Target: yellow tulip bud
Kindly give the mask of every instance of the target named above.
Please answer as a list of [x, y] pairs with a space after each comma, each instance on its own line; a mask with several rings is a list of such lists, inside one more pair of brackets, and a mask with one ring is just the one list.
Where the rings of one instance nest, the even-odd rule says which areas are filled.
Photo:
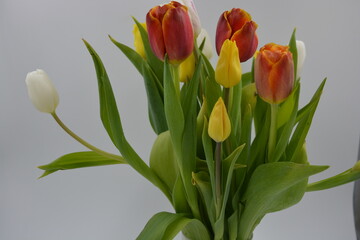
[[224, 42], [221, 49], [220, 54], [216, 68], [215, 73], [215, 78], [218, 83], [223, 86], [227, 88], [233, 87], [241, 81], [242, 72], [239, 58], [239, 54], [236, 42], [227, 39]]
[[224, 103], [221, 97], [219, 99], [214, 106], [209, 119], [208, 132], [209, 136], [215, 141], [218, 142], [222, 142], [228, 138], [230, 134], [231, 130], [231, 125], [229, 117]]
[[195, 57], [193, 53], [179, 65], [179, 81], [182, 82], [188, 82], [193, 76], [195, 69]]
[[[134, 38], [134, 43], [135, 51], [145, 59], [146, 57], [144, 46], [139, 29], [137, 25], [138, 24], [134, 24], [133, 32]], [[141, 24], [146, 30], [146, 23], [141, 23]]]

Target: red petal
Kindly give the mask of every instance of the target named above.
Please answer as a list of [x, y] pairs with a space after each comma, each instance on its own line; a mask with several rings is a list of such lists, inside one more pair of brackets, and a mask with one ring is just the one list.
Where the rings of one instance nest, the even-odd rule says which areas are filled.
[[192, 53], [194, 45], [194, 35], [190, 18], [187, 12], [186, 8], [181, 7], [177, 7], [168, 10], [164, 17], [162, 25], [165, 46], [170, 62], [179, 62], [185, 59]]
[[[161, 21], [156, 17], [160, 17], [161, 13], [160, 13], [161, 9], [162, 8], [157, 8], [158, 9], [154, 9], [150, 10], [147, 15], [146, 18], [146, 22], [148, 33], [148, 34], [150, 45], [154, 53], [159, 59], [163, 60], [166, 52], [165, 51], [165, 46], [162, 29], [161, 25]], [[156, 10], [159, 9], [160, 11]]]
[[240, 61], [243, 62], [247, 61], [247, 60], [253, 56], [257, 48], [258, 44], [258, 38], [256, 33], [257, 25], [255, 22], [251, 21], [246, 23], [243, 27], [243, 28], [236, 32], [235, 33], [230, 39], [236, 41], [239, 52]]
[[228, 12], [224, 12], [220, 17], [218, 21], [216, 33], [216, 49], [218, 56], [220, 53], [220, 51], [224, 41], [227, 39], [230, 39], [232, 32], [231, 27], [228, 21], [227, 16]]

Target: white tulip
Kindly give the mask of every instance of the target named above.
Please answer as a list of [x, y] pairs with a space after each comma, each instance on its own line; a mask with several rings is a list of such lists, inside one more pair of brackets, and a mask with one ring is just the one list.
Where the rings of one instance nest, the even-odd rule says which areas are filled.
[[296, 40], [297, 54], [298, 55], [297, 60], [297, 74], [296, 79], [300, 78], [301, 76], [302, 70], [306, 55], [306, 51], [304, 42], [299, 40]]
[[202, 30], [199, 16], [198, 14], [194, 3], [193, 0], [175, 0], [178, 2], [184, 5], [188, 8], [188, 12], [192, 23], [193, 29], [196, 38], [200, 33], [201, 31]]
[[59, 102], [59, 97], [57, 91], [54, 86], [52, 82], [48, 76], [43, 70], [37, 69], [36, 71], [30, 72], [27, 75], [25, 80], [27, 87], [29, 97], [34, 106], [41, 112], [48, 113], [54, 113], [57, 106]]
[[197, 38], [197, 44], [199, 47], [205, 38], [205, 42], [204, 46], [203, 51], [202, 51], [205, 56], [210, 60], [213, 55], [213, 50], [209, 35], [206, 30], [202, 28], [200, 33]]

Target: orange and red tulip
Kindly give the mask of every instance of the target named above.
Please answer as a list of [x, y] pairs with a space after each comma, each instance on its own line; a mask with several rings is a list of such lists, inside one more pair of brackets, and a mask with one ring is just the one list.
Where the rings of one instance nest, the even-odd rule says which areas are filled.
[[277, 104], [282, 102], [289, 96], [292, 91], [294, 84], [294, 66], [292, 54], [289, 50], [289, 47], [287, 46], [278, 45], [273, 43], [269, 43], [262, 47], [257, 55], [255, 60], [254, 75], [256, 86], [258, 94], [264, 101]]
[[184, 60], [192, 53], [194, 45], [194, 35], [191, 21], [189, 16], [187, 7], [177, 2], [173, 1], [162, 6], [156, 6], [149, 11], [146, 17], [146, 22], [150, 44], [154, 53], [159, 59], [164, 60], [165, 54], [167, 54], [170, 63], [178, 64]]
[[234, 8], [230, 11], [226, 11], [220, 16], [217, 27], [216, 36], [216, 49], [218, 54], [220, 54], [221, 47], [225, 40], [228, 39], [236, 42], [239, 52], [239, 57], [241, 62], [245, 62], [253, 56], [257, 48], [258, 44], [258, 38], [256, 33], [257, 25], [251, 18], [250, 14], [243, 10], [238, 8]]

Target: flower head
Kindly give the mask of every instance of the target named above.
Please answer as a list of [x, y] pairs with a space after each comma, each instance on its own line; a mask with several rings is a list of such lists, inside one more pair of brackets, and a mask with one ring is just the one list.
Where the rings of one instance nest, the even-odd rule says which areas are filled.
[[302, 70], [306, 55], [306, 50], [304, 42], [299, 40], [296, 40], [297, 54], [297, 74], [296, 79], [297, 79], [301, 77]]
[[238, 8], [235, 8], [230, 11], [226, 11], [220, 16], [217, 27], [216, 36], [216, 48], [218, 55], [225, 40], [229, 39], [236, 42], [239, 52], [240, 61], [244, 62], [253, 56], [255, 52], [258, 45], [258, 38], [256, 33], [257, 25], [251, 18], [250, 14], [243, 10]]
[[219, 57], [215, 72], [215, 78], [218, 83], [227, 88], [233, 87], [240, 82], [242, 74], [241, 65], [239, 60], [239, 56], [238, 49], [235, 42], [227, 39], [222, 46]]
[[254, 74], [257, 91], [260, 97], [264, 100], [270, 103], [280, 103], [288, 97], [292, 91], [294, 84], [294, 67], [292, 55], [290, 51], [288, 46], [276, 45], [278, 44], [270, 43], [262, 47], [256, 57], [255, 61], [255, 65]]
[[46, 73], [42, 70], [38, 69], [38, 70], [28, 73], [25, 80], [27, 87], [29, 97], [34, 106], [40, 111], [46, 113], [54, 113], [59, 102], [59, 97], [57, 92], [52, 82]]
[[168, 4], [152, 8], [148, 13], [146, 17], [146, 22], [150, 44], [154, 53], [160, 60], [164, 60], [165, 55], [167, 53], [170, 63], [178, 64], [187, 58], [192, 53], [194, 45], [194, 35], [191, 21], [189, 16], [187, 7], [177, 2], [173, 1]]
[[222, 142], [226, 140], [229, 136], [231, 132], [231, 125], [229, 117], [227, 111], [226, 107], [221, 97], [220, 97], [214, 106], [209, 119], [208, 132], [209, 136], [215, 141], [218, 142]]

